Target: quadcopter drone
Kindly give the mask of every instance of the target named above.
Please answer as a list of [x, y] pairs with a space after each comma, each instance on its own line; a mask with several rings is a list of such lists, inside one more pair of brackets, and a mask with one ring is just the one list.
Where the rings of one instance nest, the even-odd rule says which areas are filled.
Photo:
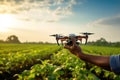
[[63, 41], [66, 41], [67, 43], [67, 45], [72, 45], [71, 37], [77, 38], [76, 39], [76, 44], [79, 44], [78, 39], [82, 44], [82, 39], [85, 39], [85, 44], [87, 44], [88, 38], [88, 36], [93, 34], [95, 33], [90, 33], [84, 32], [86, 33], [79, 33], [84, 35], [83, 36], [79, 35], [71, 34], [68, 35], [70, 36], [64, 36], [60, 34], [57, 34], [49, 35], [55, 37], [58, 45], [60, 45], [59, 42], [60, 39], [61, 41], [62, 46], [63, 45]]

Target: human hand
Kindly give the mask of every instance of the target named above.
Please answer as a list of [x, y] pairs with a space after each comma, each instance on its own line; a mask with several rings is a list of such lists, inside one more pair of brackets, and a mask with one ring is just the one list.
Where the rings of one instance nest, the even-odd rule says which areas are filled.
[[76, 43], [76, 39], [73, 37], [71, 38], [72, 42], [72, 46], [70, 45], [65, 44], [64, 48], [68, 49], [71, 53], [79, 57], [80, 55], [81, 53], [82, 55], [82, 50], [81, 49]]

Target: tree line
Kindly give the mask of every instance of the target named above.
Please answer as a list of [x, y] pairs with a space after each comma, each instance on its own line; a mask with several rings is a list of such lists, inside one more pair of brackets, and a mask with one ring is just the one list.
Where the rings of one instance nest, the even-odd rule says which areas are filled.
[[[101, 38], [95, 41], [88, 42], [87, 45], [91, 45], [102, 46], [109, 46], [120, 47], [120, 42], [108, 42], [105, 38]], [[0, 43], [21, 43], [17, 36], [15, 35], [10, 35], [10, 37], [9, 35], [5, 41], [4, 40], [0, 40]], [[51, 44], [53, 43], [45, 42], [39, 41], [41, 42], [24, 42], [22, 43], [33, 44], [45, 44], [43, 43], [47, 44]]]
[[50, 44], [52, 43], [46, 42], [41, 42], [43, 41], [35, 42], [31, 42], [25, 41], [27, 42], [21, 42], [17, 36], [15, 35], [11, 35], [7, 37], [5, 41], [4, 40], [0, 40], [0, 43], [17, 43], [21, 44], [19, 43], [32, 44]]
[[92, 45], [101, 46], [109, 46], [116, 47], [120, 47], [120, 42], [108, 42], [105, 38], [101, 38], [95, 41], [88, 42], [88, 45]]
[[0, 40], [0, 43], [21, 43], [17, 36], [15, 35], [10, 35], [10, 37], [9, 35], [5, 41], [4, 40]]

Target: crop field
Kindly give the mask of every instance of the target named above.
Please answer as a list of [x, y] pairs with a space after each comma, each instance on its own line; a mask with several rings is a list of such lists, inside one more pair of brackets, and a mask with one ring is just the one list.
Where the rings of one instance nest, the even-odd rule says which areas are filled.
[[[120, 80], [120, 76], [113, 73], [105, 70], [92, 64], [85, 62], [81, 60], [75, 56], [71, 54], [70, 53], [69, 51], [65, 49], [61, 46], [58, 46], [54, 44], [0, 44], [0, 79], [3, 80]], [[101, 55], [115, 55], [120, 54], [120, 48], [114, 47], [104, 47], [96, 46], [82, 45], [81, 47], [84, 53], [85, 52], [86, 54]]]

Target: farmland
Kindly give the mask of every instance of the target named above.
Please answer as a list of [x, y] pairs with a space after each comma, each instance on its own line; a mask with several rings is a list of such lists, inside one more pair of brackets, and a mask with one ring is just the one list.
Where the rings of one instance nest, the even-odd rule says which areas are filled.
[[[70, 53], [69, 51], [65, 49], [61, 46], [59, 46], [52, 44], [0, 44], [0, 75], [1, 79], [14, 80], [104, 80], [102, 79], [110, 80], [108, 79], [114, 80], [118, 80], [120, 79], [120, 75], [116, 75], [112, 72], [107, 71], [101, 68], [89, 63], [83, 61], [78, 58]], [[86, 54], [101, 55], [116, 55], [120, 53], [120, 48], [114, 47], [106, 47], [82, 45], [82, 49]]]

